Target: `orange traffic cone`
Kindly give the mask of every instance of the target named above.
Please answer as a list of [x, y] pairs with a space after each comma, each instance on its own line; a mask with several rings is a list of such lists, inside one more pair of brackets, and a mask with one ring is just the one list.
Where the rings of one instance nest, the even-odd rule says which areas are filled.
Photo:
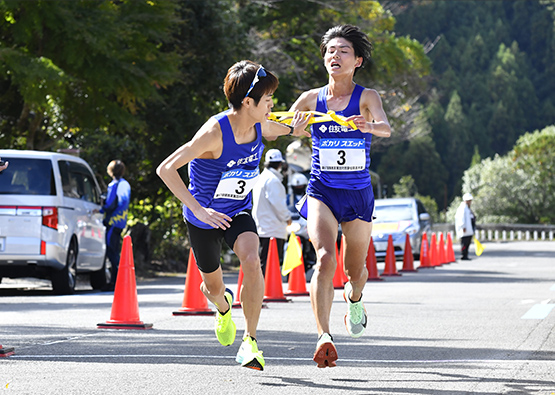
[[420, 254], [420, 265], [417, 269], [422, 269], [433, 268], [431, 265], [429, 253], [430, 253], [429, 248], [429, 246], [426, 232], [423, 232], [421, 243]]
[[406, 238], [404, 251], [403, 262], [403, 268], [399, 271], [404, 272], [413, 272], [417, 271], [414, 267], [414, 259], [412, 251], [411, 243], [410, 242], [410, 238], [408, 234], [406, 234]]
[[[304, 259], [301, 253], [300, 260], [301, 258], [301, 263], [292, 270], [289, 275], [288, 284], [288, 289], [286, 292], [287, 295], [294, 296], [305, 296], [309, 295], [306, 286], [306, 278], [304, 262]], [[300, 246], [301, 245], [301, 241], [299, 236], [297, 236], [297, 240]]]
[[441, 232], [439, 238], [438, 245], [438, 249], [439, 261], [440, 265], [448, 264], [449, 262], [447, 259], [443, 232]]
[[446, 258], [448, 261], [449, 262], [456, 262], [455, 254], [454, 253], [451, 235], [450, 233], [447, 233], [447, 247]]
[[212, 315], [216, 313], [210, 309], [209, 310], [207, 299], [200, 289], [200, 287], [202, 280], [192, 249], [190, 249], [183, 300], [181, 308], [173, 312], [173, 316], [188, 315]]
[[345, 283], [343, 281], [343, 276], [342, 274], [344, 270], [340, 252], [338, 250], [336, 244], [336, 261], [337, 263], [336, 268], [333, 279], [333, 283], [334, 289], [343, 289]]
[[116, 280], [113, 303], [111, 313], [111, 319], [104, 323], [97, 324], [98, 329], [148, 329], [152, 328], [152, 324], [146, 324], [140, 321], [139, 314], [134, 263], [131, 236], [128, 235], [124, 237], [118, 273]]
[[396, 260], [394, 248], [393, 243], [392, 235], [389, 235], [388, 240], [388, 244], [386, 252], [385, 263], [385, 267], [383, 273], [382, 271], [382, 276], [401, 276], [401, 274], [397, 272], [396, 265]]
[[341, 272], [341, 278], [344, 284], [349, 281], [347, 276], [345, 273], [345, 259], [344, 261], [345, 256], [345, 252], [344, 250], [346, 242], [345, 241], [345, 236], [346, 235], [342, 234], [341, 243], [339, 251], [339, 257], [341, 264], [342, 270], [341, 268], [340, 274]]
[[7, 357], [15, 354], [14, 348], [10, 348], [4, 347], [1, 345], [0, 346], [0, 357]]
[[232, 305], [233, 308], [241, 308], [242, 306], [240, 297], [241, 295], [241, 291], [243, 278], [244, 274], [242, 269], [242, 265], [240, 265], [240, 268], [238, 278], [238, 283], [236, 295], [237, 295], [235, 302]]
[[433, 268], [434, 267], [440, 266], [438, 262], [438, 256], [437, 243], [436, 234], [432, 232], [430, 243], [429, 252], [430, 260], [430, 264]]
[[372, 236], [371, 237], [367, 256], [366, 263], [367, 268], [368, 272], [368, 280], [375, 281], [381, 281], [384, 279], [379, 276], [377, 265], [377, 261], [375, 253], [375, 249]]
[[279, 259], [277, 248], [277, 243], [275, 238], [271, 238], [270, 243], [266, 266], [265, 280], [264, 301], [267, 302], [289, 302], [290, 300], [284, 297], [282, 281], [280, 270]]

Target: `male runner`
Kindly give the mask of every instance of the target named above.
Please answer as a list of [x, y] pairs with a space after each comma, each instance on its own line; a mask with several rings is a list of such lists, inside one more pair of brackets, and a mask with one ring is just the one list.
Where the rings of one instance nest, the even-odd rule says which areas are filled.
[[[236, 326], [231, 318], [232, 292], [225, 287], [220, 262], [221, 243], [224, 239], [240, 260], [244, 276], [241, 291], [241, 300], [245, 321], [243, 341], [236, 358], [242, 366], [262, 371], [265, 364], [263, 356], [257, 345], [256, 334], [264, 293], [264, 284], [258, 252], [259, 242], [255, 223], [251, 215], [252, 200], [251, 192], [259, 173], [258, 167], [264, 147], [262, 137], [273, 139], [281, 135], [310, 136], [305, 130], [309, 118], [306, 114], [296, 113], [290, 126], [267, 120], [273, 106], [272, 96], [278, 85], [278, 78], [255, 62], [244, 60], [235, 64], [229, 69], [224, 82], [224, 91], [231, 108], [210, 118], [200, 129], [189, 142], [179, 148], [159, 165], [157, 173], [173, 193], [181, 200], [193, 252], [203, 280], [201, 290], [217, 308], [215, 333], [220, 343], [225, 346], [231, 345], [235, 340]], [[188, 189], [176, 170], [189, 163], [190, 183]]]
[[369, 154], [372, 135], [389, 138], [391, 131], [380, 97], [376, 91], [356, 84], [353, 80], [356, 70], [370, 60], [372, 48], [367, 36], [356, 26], [343, 25], [330, 28], [322, 38], [320, 49], [329, 78], [328, 85], [302, 93], [292, 107], [292, 111], [316, 111], [326, 113], [330, 110], [355, 123], [357, 130], [332, 122], [316, 123], [311, 126], [313, 149], [311, 175], [307, 191], [307, 211], [308, 232], [317, 254], [317, 265], [311, 281], [310, 295], [319, 337], [314, 358], [319, 367], [336, 366], [337, 354], [330, 331], [329, 320], [334, 294], [333, 279], [336, 268], [336, 244], [339, 223], [345, 236], [344, 257], [344, 268], [349, 281], [345, 284], [344, 297], [348, 305], [345, 322], [348, 333], [353, 337], [362, 336], [368, 319], [362, 301], [362, 292], [368, 277], [365, 263], [371, 235], [374, 198], [369, 172], [370, 158]]

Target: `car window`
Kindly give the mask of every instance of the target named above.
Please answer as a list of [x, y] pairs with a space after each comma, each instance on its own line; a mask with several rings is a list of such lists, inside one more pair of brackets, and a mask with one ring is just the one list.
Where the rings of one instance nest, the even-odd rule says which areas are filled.
[[64, 196], [72, 198], [82, 199], [96, 204], [100, 204], [100, 196], [93, 177], [87, 167], [82, 164], [71, 161], [65, 161], [63, 160], [58, 162], [62, 180]]
[[375, 216], [376, 218], [374, 222], [378, 223], [381, 222], [387, 222], [408, 221], [413, 220], [413, 209], [412, 205], [385, 205], [381, 206], [375, 206]]
[[56, 195], [56, 189], [51, 160], [47, 159], [17, 158], [11, 158], [6, 156], [1, 158], [9, 163], [9, 167], [0, 173], [0, 194], [35, 195]]
[[415, 202], [417, 202], [417, 206], [418, 212], [419, 215], [423, 213], [425, 213], [427, 212], [425, 208], [422, 203], [418, 200]]

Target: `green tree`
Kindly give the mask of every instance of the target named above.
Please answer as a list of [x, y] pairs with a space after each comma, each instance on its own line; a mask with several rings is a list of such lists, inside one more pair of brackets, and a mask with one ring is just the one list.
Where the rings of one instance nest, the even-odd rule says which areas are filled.
[[463, 191], [473, 193], [476, 213], [482, 222], [512, 222], [536, 224], [543, 223], [553, 223], [555, 219], [555, 160], [551, 152], [555, 141], [555, 126], [551, 126], [542, 130], [526, 134], [520, 137], [513, 149], [505, 156], [496, 155], [493, 159], [487, 158], [470, 168], [464, 173], [463, 182]]
[[1, 0], [0, 5], [0, 65], [2, 86], [15, 96], [1, 126], [4, 146], [44, 149], [63, 146], [60, 141], [80, 134], [100, 130], [132, 129], [141, 126], [135, 115], [146, 99], [160, 98], [159, 89], [175, 81], [177, 76], [177, 57], [172, 51], [162, 52], [161, 47], [170, 37], [176, 21], [174, 17], [175, 1], [98, 1], [76, 0], [41, 1]]

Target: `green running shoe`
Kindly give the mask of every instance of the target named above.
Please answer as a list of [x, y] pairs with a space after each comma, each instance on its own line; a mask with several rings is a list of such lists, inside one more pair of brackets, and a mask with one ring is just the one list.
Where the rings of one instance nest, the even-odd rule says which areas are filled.
[[236, 336], [236, 326], [232, 319], [231, 314], [233, 299], [233, 295], [232, 291], [226, 288], [224, 295], [229, 307], [226, 313], [222, 315], [218, 310], [216, 314], [215, 332], [219, 342], [223, 345], [226, 346], [233, 344]]
[[344, 287], [344, 298], [347, 303], [348, 307], [347, 312], [345, 316], [345, 322], [346, 328], [351, 337], [356, 338], [360, 337], [364, 332], [366, 328], [367, 324], [367, 315], [361, 298], [358, 302], [352, 302], [350, 298], [352, 291], [352, 286], [350, 282], [347, 282]]
[[245, 336], [236, 357], [236, 362], [240, 363], [241, 366], [256, 370], [263, 371], [265, 364], [263, 356], [263, 352], [258, 350], [257, 341], [249, 336]]

